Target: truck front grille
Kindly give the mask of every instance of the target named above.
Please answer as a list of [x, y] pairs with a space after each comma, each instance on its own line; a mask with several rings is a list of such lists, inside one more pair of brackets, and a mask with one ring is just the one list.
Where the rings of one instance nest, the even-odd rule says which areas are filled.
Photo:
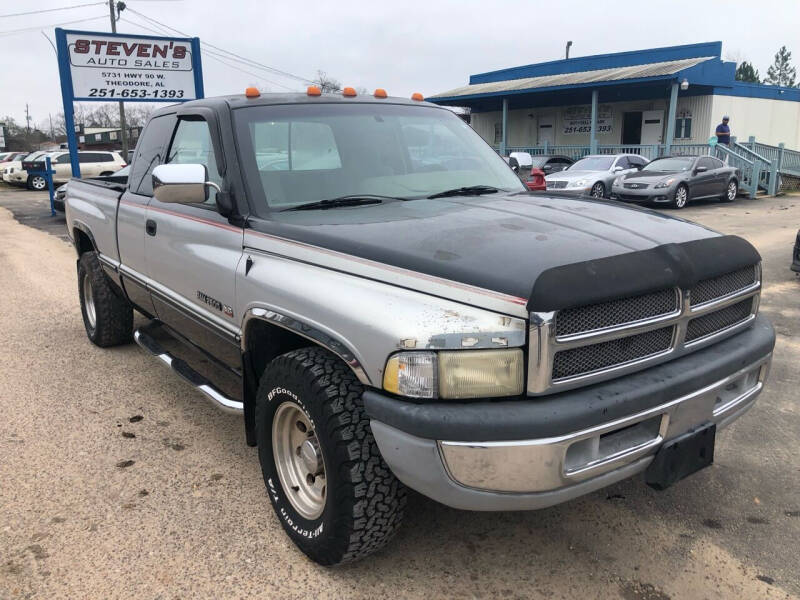
[[685, 354], [732, 334], [752, 321], [757, 313], [759, 303], [761, 269], [759, 264], [698, 282], [689, 290], [673, 288], [550, 313], [531, 313], [528, 392], [534, 394], [548, 393], [607, 379]]
[[672, 344], [674, 327], [665, 327], [656, 330], [609, 341], [557, 352], [554, 357], [553, 370], [553, 380], [589, 374], [599, 370], [615, 367], [640, 359], [657, 355], [669, 350]]

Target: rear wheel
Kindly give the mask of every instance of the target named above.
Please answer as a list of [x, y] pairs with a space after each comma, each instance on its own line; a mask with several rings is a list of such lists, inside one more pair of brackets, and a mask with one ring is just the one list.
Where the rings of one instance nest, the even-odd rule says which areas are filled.
[[107, 171], [100, 173], [101, 178], [102, 177], [109, 176], [113, 175], [113, 172], [109, 171]]
[[96, 252], [87, 252], [82, 254], [78, 262], [78, 280], [80, 303], [87, 336], [96, 346], [107, 347], [127, 343], [131, 340], [133, 327], [133, 312], [131, 304], [116, 292], [102, 269]]
[[684, 208], [688, 202], [688, 188], [683, 183], [676, 188], [673, 199], [673, 207], [679, 209]]
[[28, 182], [28, 187], [34, 190], [41, 191], [47, 188], [47, 182], [44, 177], [38, 175], [29, 177]]
[[269, 497], [279, 521], [290, 538], [311, 559], [323, 565], [333, 565], [358, 559], [383, 547], [393, 536], [401, 522], [406, 500], [406, 490], [386, 465], [376, 445], [361, 399], [363, 388], [348, 367], [335, 356], [320, 348], [304, 348], [278, 357], [269, 364], [262, 375], [256, 402], [256, 427], [260, 462]]
[[605, 198], [605, 185], [601, 182], [597, 182], [591, 187], [590, 195], [595, 198]]
[[722, 200], [728, 202], [732, 202], [735, 200], [738, 193], [738, 185], [735, 180], [731, 180], [727, 185], [726, 190], [722, 197]]

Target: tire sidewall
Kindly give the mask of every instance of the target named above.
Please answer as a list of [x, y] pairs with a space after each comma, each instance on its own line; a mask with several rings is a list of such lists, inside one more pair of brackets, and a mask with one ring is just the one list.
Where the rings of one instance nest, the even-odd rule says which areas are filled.
[[83, 284], [86, 277], [90, 278], [90, 285], [92, 285], [94, 293], [94, 283], [91, 279], [91, 273], [86, 264], [87, 258], [83, 258], [89, 255], [84, 255], [78, 262], [78, 287], [81, 311], [82, 316], [87, 336], [94, 342], [97, 336], [97, 318], [94, 328], [90, 326], [86, 311], [84, 293], [84, 286]]
[[[735, 201], [738, 194], [738, 184], [735, 180], [728, 181], [724, 195], [725, 200], [731, 202]], [[731, 199], [729, 193], [730, 187], [733, 183], [734, 187], [735, 185], [736, 191]]]
[[[595, 198], [605, 198], [606, 191], [605, 186], [602, 182], [595, 182], [590, 190], [590, 195]], [[595, 188], [600, 188], [600, 195], [594, 195]]]
[[[271, 376], [265, 377], [263, 385], [258, 394], [257, 430], [258, 452], [267, 491], [276, 514], [284, 529], [301, 550], [317, 561], [320, 552], [336, 551], [334, 524], [335, 510], [334, 503], [340, 483], [338, 475], [333, 467], [335, 460], [331, 455], [335, 450], [335, 443], [321, 424], [325, 422], [314, 388], [297, 373], [289, 372], [278, 358], [278, 364], [268, 367]], [[275, 464], [272, 441], [272, 424], [277, 408], [287, 401], [295, 404], [302, 410], [313, 426], [322, 451], [326, 477], [326, 504], [320, 517], [313, 519], [304, 518], [294, 507], [288, 498], [279, 477]]]
[[[674, 196], [673, 200], [673, 204], [674, 208], [679, 209], [683, 209], [688, 204], [689, 200], [689, 190], [687, 186], [683, 184], [681, 184], [676, 187]], [[685, 190], [686, 198], [683, 204], [679, 204], [677, 198], [678, 194], [681, 189]]]

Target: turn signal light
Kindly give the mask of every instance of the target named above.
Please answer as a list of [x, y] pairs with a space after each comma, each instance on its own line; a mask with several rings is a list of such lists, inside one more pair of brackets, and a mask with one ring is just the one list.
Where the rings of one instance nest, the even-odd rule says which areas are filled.
[[310, 96], [321, 96], [322, 93], [320, 88], [312, 85], [307, 88], [307, 95]]
[[251, 98], [260, 97], [260, 91], [255, 87], [248, 87], [247, 89], [246, 87], [245, 95], [247, 98]]
[[423, 95], [418, 92], [416, 92], [411, 95], [411, 99], [415, 101], [423, 101], [424, 99]]
[[384, 90], [386, 89], [378, 88], [374, 91], [374, 97], [379, 98], [387, 98], [387, 92]]
[[345, 87], [342, 92], [343, 96], [350, 97], [354, 97], [357, 95], [356, 90], [352, 87]]

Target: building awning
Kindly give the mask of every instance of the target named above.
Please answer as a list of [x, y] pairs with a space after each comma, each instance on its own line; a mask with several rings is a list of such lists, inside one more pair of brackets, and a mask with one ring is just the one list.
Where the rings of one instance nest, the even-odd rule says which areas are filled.
[[544, 88], [555, 88], [571, 86], [582, 86], [600, 83], [653, 78], [663, 78], [675, 75], [682, 71], [718, 57], [709, 56], [703, 57], [689, 58], [629, 66], [616, 67], [534, 77], [520, 78], [467, 85], [425, 98], [434, 102], [445, 99], [463, 98], [508, 93], [531, 91]]

